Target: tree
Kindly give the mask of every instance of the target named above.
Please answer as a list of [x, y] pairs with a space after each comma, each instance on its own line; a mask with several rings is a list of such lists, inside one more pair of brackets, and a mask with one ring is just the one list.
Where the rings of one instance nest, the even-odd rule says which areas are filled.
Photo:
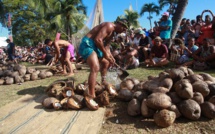
[[86, 19], [86, 8], [83, 4], [81, 0], [69, 0], [67, 1], [57, 1], [54, 3], [52, 12], [48, 14], [47, 15], [46, 19], [50, 21], [50, 27], [51, 29], [55, 29], [57, 33], [59, 31], [67, 34], [68, 40], [71, 40], [71, 36], [79, 30], [85, 25], [84, 23]]
[[170, 15], [174, 14], [176, 6], [177, 6], [178, 2], [178, 0], [160, 0], [158, 1], [160, 5], [161, 10], [164, 6], [168, 6], [169, 4], [169, 9], [166, 11], [168, 11]]
[[184, 11], [185, 11], [188, 4], [188, 0], [179, 0], [177, 5], [175, 13], [173, 15], [173, 19], [172, 17], [173, 22], [173, 26], [172, 31], [171, 38], [175, 38], [177, 32], [180, 25], [180, 23], [183, 17], [184, 13]]
[[149, 19], [150, 23], [150, 27], [152, 28], [151, 19], [153, 18], [151, 14], [154, 13], [156, 13], [156, 15], [159, 15], [160, 9], [160, 7], [153, 3], [147, 3], [149, 4], [144, 4], [141, 9], [140, 14], [140, 16], [144, 15], [145, 12], [148, 12], [149, 14], [150, 15], [146, 18]]
[[125, 12], [125, 14], [124, 18], [127, 19], [131, 26], [137, 28], [135, 27], [139, 27], [139, 21], [138, 23], [139, 14], [136, 12], [135, 11], [126, 9], [124, 12]]

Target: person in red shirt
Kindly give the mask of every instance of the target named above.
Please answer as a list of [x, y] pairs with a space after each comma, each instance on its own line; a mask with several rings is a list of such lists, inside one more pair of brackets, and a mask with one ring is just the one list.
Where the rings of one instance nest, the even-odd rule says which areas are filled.
[[168, 58], [168, 47], [167, 49], [166, 45], [162, 44], [162, 40], [158, 35], [154, 40], [154, 44], [151, 49], [150, 58], [149, 60], [146, 60], [145, 65], [146, 63], [146, 67], [151, 66], [163, 66], [168, 64], [169, 62], [167, 58]]

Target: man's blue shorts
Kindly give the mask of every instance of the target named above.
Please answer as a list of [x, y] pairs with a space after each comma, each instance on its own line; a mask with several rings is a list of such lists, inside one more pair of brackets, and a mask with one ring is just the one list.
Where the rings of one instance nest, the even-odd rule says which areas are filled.
[[86, 60], [92, 53], [94, 50], [97, 54], [98, 58], [102, 58], [103, 56], [103, 54], [101, 50], [97, 47], [92, 39], [85, 36], [85, 38], [84, 36], [79, 47], [78, 53]]

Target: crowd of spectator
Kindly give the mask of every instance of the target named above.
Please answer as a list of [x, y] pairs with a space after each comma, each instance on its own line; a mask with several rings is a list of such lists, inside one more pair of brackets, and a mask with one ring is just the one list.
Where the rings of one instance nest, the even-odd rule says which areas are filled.
[[[147, 31], [146, 29], [142, 28], [133, 28], [124, 33], [119, 34], [115, 35], [111, 43], [111, 52], [116, 61], [119, 65], [125, 69], [131, 69], [139, 67], [141, 62], [145, 67], [151, 67], [156, 66], [160, 67], [168, 65], [171, 61], [177, 66], [187, 66], [192, 67], [195, 69], [203, 70], [215, 67], [215, 49], [214, 45], [215, 33], [215, 17], [213, 13], [209, 10], [204, 10], [201, 15], [197, 15], [195, 20], [192, 20], [184, 18], [182, 20], [175, 39], [171, 39], [172, 25], [172, 21], [168, 12], [163, 13], [161, 19], [153, 24], [156, 24], [153, 28]], [[11, 60], [15, 62], [29, 62], [33, 64], [40, 63], [47, 64], [54, 56], [53, 52], [50, 47], [40, 42], [36, 47], [26, 47], [16, 46], [9, 40], [7, 40], [8, 44], [8, 47], [4, 49], [0, 49], [0, 60], [4, 60], [6, 59]], [[77, 62], [84, 63], [85, 61], [76, 56]], [[205, 12], [211, 13], [211, 16], [206, 14], [204, 19], [202, 19]], [[75, 55], [78, 55], [77, 51]]]

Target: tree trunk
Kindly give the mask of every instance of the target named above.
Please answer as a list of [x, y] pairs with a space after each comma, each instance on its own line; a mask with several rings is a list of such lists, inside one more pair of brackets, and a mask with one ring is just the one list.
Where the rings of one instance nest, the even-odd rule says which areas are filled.
[[173, 24], [171, 37], [172, 39], [175, 38], [177, 32], [179, 27], [184, 14], [186, 8], [188, 3], [188, 0], [179, 0], [177, 5], [175, 13], [174, 13], [173, 17], [172, 21], [173, 19]]

